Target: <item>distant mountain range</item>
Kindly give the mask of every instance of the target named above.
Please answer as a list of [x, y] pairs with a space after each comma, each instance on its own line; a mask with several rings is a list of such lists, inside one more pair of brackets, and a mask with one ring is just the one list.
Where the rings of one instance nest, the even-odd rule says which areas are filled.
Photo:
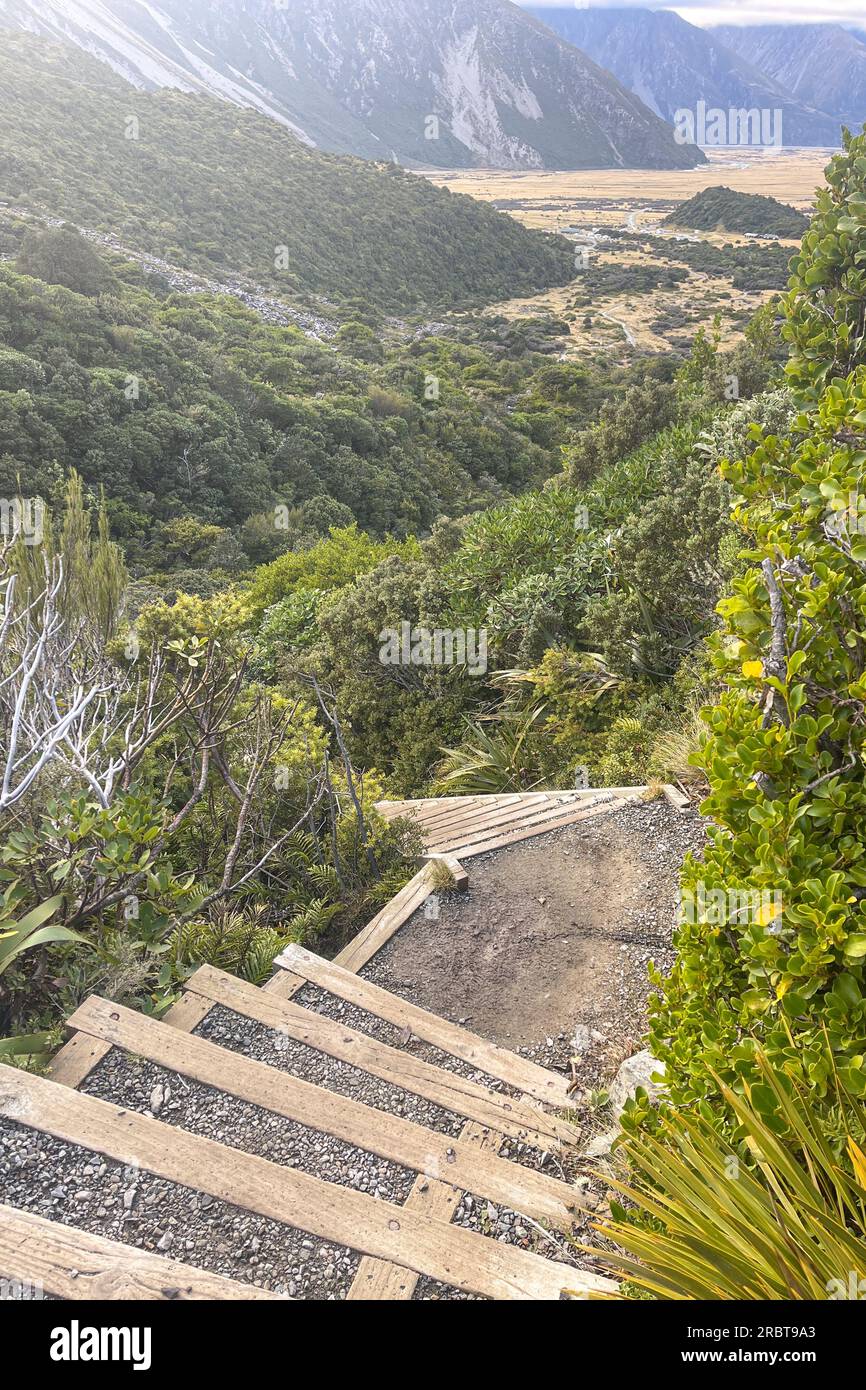
[[[828, 53], [811, 64], [815, 80], [794, 85], [796, 61], [792, 55], [801, 29], [830, 30], [838, 26], [769, 26], [791, 36], [791, 63], [762, 61], [771, 46], [749, 38], [767, 30], [729, 27], [707, 31], [690, 24], [671, 11], [652, 11], [640, 8], [578, 9], [533, 6], [530, 13], [609, 70], [666, 121], [674, 121], [677, 110], [695, 110], [699, 101], [722, 110], [759, 108], [780, 109], [783, 145], [834, 146], [839, 144], [841, 120], [852, 108], [860, 110], [860, 121], [866, 119], [865, 87], [851, 64], [846, 63], [845, 73], [835, 71]], [[866, 64], [866, 48], [842, 29], [853, 51], [860, 48]], [[806, 66], [808, 39], [803, 37], [800, 64]], [[848, 105], [840, 105], [843, 88], [849, 95]]]
[[836, 24], [810, 24], [745, 26], [722, 25], [711, 31], [722, 43], [771, 77], [800, 101], [829, 111], [850, 126], [860, 126], [866, 119], [866, 42], [863, 37]]
[[303, 141], [328, 151], [427, 167], [577, 168], [588, 167], [689, 168], [705, 160], [698, 148], [677, 143], [670, 127], [629, 88], [526, 11], [504, 0], [219, 0], [17, 0], [0, 0], [0, 25], [76, 44], [140, 88], [173, 87], [212, 95], [259, 110], [289, 126]]

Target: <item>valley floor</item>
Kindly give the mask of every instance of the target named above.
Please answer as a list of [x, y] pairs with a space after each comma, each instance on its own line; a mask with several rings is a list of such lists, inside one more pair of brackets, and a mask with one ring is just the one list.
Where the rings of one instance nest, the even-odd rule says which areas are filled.
[[[593, 264], [633, 269], [670, 264], [657, 245], [650, 254], [636, 241], [605, 242], [609, 230], [671, 238], [675, 233], [661, 227], [662, 219], [701, 190], [720, 184], [739, 192], [769, 195], [802, 211], [810, 209], [832, 151], [815, 149], [766, 150], [749, 148], [707, 150], [708, 164], [688, 171], [617, 170], [508, 172], [482, 169], [427, 173], [432, 182], [496, 205], [529, 227], [573, 236], [576, 242], [589, 248]], [[491, 306], [489, 312], [516, 318], [546, 314], [568, 319], [571, 333], [562, 353], [566, 358], [600, 353], [624, 364], [635, 354], [682, 350], [698, 328], [720, 315], [722, 344], [727, 347], [738, 338], [749, 317], [776, 291], [736, 289], [725, 277], [692, 270], [685, 281], [669, 289], [661, 286], [646, 293], [625, 290], [583, 305], [584, 280], [580, 271], [569, 285]], [[689, 233], [688, 240], [743, 246], [747, 238], [725, 233]], [[794, 252], [798, 242], [782, 242]]]

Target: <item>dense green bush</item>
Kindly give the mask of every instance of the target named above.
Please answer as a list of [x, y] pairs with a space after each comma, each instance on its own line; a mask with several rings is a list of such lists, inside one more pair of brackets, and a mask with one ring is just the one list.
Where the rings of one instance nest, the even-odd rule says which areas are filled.
[[793, 347], [787, 370], [794, 387], [815, 403], [827, 384], [848, 374], [863, 357], [863, 307], [866, 296], [866, 264], [862, 248], [866, 234], [866, 134], [853, 137], [846, 133], [844, 154], [833, 158], [825, 171], [826, 185], [817, 192], [815, 217], [803, 240], [799, 256], [793, 261], [784, 335]]
[[800, 238], [809, 226], [808, 218], [794, 208], [771, 197], [732, 190], [724, 186], [713, 186], [704, 189], [679, 206], [664, 220], [667, 225], [709, 230], [721, 229], [733, 233], [761, 233], [790, 238]]
[[714, 826], [705, 861], [688, 864], [683, 887], [694, 904], [702, 888], [704, 909], [687, 913], [677, 936], [678, 960], [653, 1015], [652, 1037], [676, 1101], [694, 1101], [717, 1095], [717, 1075], [732, 1084], [754, 1074], [755, 1035], [761, 1039], [772, 1066], [805, 1079], [818, 1099], [827, 1094], [833, 1067], [855, 1095], [866, 1095], [866, 761], [866, 545], [863, 506], [866, 381], [862, 341], [852, 333], [855, 315], [862, 315], [864, 291], [859, 238], [850, 226], [866, 176], [862, 142], [856, 140], [829, 166], [829, 192], [819, 197], [819, 214], [794, 268], [787, 320], [795, 349], [790, 371], [804, 408], [784, 435], [756, 430], [753, 451], [724, 470], [740, 502], [734, 517], [746, 534], [748, 567], [719, 606], [725, 629], [713, 643], [714, 660], [726, 693], [706, 715], [709, 731], [699, 757], [711, 785], [706, 807]]

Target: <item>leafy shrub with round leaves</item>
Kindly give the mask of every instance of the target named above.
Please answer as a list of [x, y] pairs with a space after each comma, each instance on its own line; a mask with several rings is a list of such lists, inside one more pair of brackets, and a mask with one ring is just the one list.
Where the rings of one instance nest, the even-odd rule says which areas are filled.
[[697, 895], [699, 883], [712, 910], [691, 912], [678, 929], [678, 961], [653, 1012], [652, 1037], [657, 1054], [666, 1062], [673, 1098], [691, 1102], [717, 1093], [713, 1071], [729, 1082], [751, 1075], [756, 1035], [775, 1066], [806, 1079], [818, 1096], [824, 1095], [834, 1064], [855, 1094], [866, 1094], [866, 548], [866, 520], [850, 502], [862, 491], [866, 463], [866, 367], [826, 388], [817, 407], [798, 417], [789, 436], [756, 433], [756, 448], [743, 460], [724, 469], [741, 502], [734, 517], [751, 538], [750, 566], [719, 606], [725, 629], [713, 642], [714, 662], [727, 688], [718, 705], [705, 713], [710, 731], [699, 756], [712, 788], [704, 807], [715, 825], [704, 862], [688, 861], [683, 886]]
[[802, 241], [801, 251], [791, 264], [790, 292], [785, 304], [787, 319], [783, 334], [794, 347], [787, 371], [793, 385], [806, 401], [816, 401], [825, 387], [837, 377], [846, 377], [866, 356], [864, 310], [866, 303], [866, 133], [853, 137], [846, 132], [844, 150], [832, 159], [825, 172], [827, 186], [818, 191], [814, 218]]

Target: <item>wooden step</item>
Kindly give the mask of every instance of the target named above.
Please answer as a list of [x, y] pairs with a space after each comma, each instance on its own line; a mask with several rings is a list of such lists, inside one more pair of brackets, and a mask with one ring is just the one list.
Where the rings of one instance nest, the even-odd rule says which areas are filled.
[[287, 1297], [183, 1264], [167, 1258], [5, 1205], [0, 1205], [0, 1275], [19, 1282], [38, 1286], [45, 1294], [66, 1300], [206, 1301], [219, 1300], [269, 1300], [290, 1301]]
[[233, 1205], [367, 1255], [406, 1267], [454, 1287], [498, 1299], [559, 1299], [571, 1291], [614, 1291], [614, 1283], [463, 1229], [279, 1165], [116, 1106], [24, 1071], [4, 1067], [0, 1076], [0, 1116], [123, 1163], [133, 1154], [142, 1168], [160, 1178], [205, 1193]]
[[579, 1203], [577, 1192], [563, 1182], [483, 1151], [476, 1145], [460, 1141], [317, 1086], [259, 1062], [95, 996], [78, 1009], [67, 1025], [172, 1071], [371, 1152], [432, 1179], [447, 1178], [448, 1183], [569, 1232]]
[[543, 1103], [560, 1108], [570, 1108], [567, 1078], [542, 1067], [422, 1008], [401, 997], [317, 956], [297, 944], [287, 947], [275, 961], [276, 965], [400, 1028], [407, 1028], [417, 1037]]
[[284, 1000], [206, 965], [200, 967], [187, 983], [188, 989], [226, 1008], [436, 1104], [445, 1109], [544, 1150], [581, 1142], [580, 1132], [568, 1122], [520, 1100], [493, 1092], [459, 1075], [437, 1067], [314, 1012]]
[[431, 837], [428, 848], [430, 852], [455, 852], [468, 844], [474, 844], [499, 837], [513, 830], [527, 830], [533, 827], [554, 828], [556, 824], [566, 823], [567, 819], [576, 815], [581, 818], [615, 803], [611, 798], [600, 795], [595, 797], [561, 803], [549, 803], [529, 811], [499, 812], [493, 816]]
[[[627, 804], [626, 798], [578, 809], [570, 809], [567, 814], [558, 813], [555, 817], [534, 823], [527, 827], [507, 831], [492, 838], [459, 845], [459, 853], [461, 860], [467, 859], [535, 837], [541, 834], [618, 810]], [[437, 853], [450, 852], [437, 847]]]
[[433, 890], [434, 868], [427, 862], [409, 882], [352, 940], [339, 954], [336, 958], [341, 965], [350, 970], [358, 970], [382, 947], [399, 928], [426, 900]]
[[504, 799], [493, 806], [468, 808], [464, 810], [451, 811], [424, 823], [425, 835], [430, 842], [455, 838], [465, 828], [471, 825], [482, 827], [526, 819], [532, 815], [555, 810], [571, 805], [578, 799], [576, 793], [570, 793], [567, 797], [554, 799], [544, 795], [530, 799], [522, 796]]
[[[486, 803], [474, 798], [466, 798], [465, 804], [454, 804], [443, 807], [435, 802], [419, 803], [418, 808], [410, 813], [414, 822], [421, 826], [428, 837], [443, 826], [464, 821], [473, 818], [491, 816], [510, 809], [524, 807], [529, 810], [529, 804], [524, 796], [516, 794], [497, 798], [491, 803]], [[533, 798], [532, 805], [543, 805], [547, 799], [543, 794]]]
[[[361, 1261], [347, 1296], [347, 1301], [407, 1301], [412, 1299], [419, 1277], [416, 1272], [388, 1262], [365, 1256]], [[461, 1190], [443, 1181], [427, 1181], [419, 1178], [408, 1195], [405, 1206], [433, 1219], [450, 1222], [460, 1203], [462, 1196]], [[489, 1147], [496, 1148], [500, 1137], [469, 1122], [461, 1133], [461, 1142], [479, 1144], [481, 1148]]]

